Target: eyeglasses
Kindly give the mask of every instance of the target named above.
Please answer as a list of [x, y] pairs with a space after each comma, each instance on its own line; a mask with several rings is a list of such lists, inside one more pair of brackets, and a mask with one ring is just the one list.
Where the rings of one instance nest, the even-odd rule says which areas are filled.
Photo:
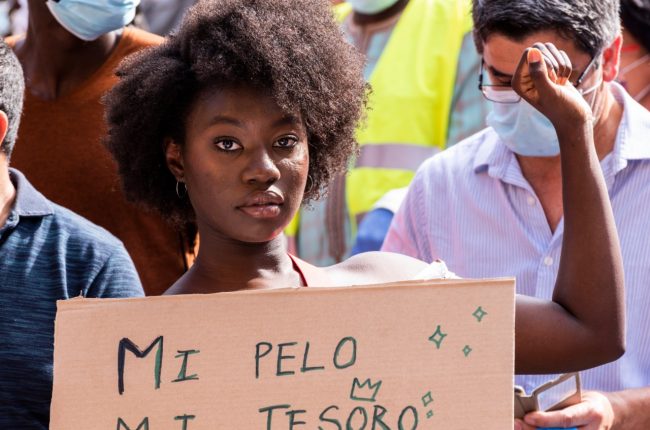
[[[485, 71], [484, 62], [482, 59], [480, 67], [478, 87], [479, 89], [487, 100], [497, 103], [518, 103], [522, 98], [512, 89], [511, 84], [495, 84], [489, 83], [489, 75], [485, 77]], [[576, 88], [581, 85], [588, 74], [594, 67], [599, 56], [600, 55], [595, 55], [591, 60], [583, 72], [579, 76], [574, 85]]]

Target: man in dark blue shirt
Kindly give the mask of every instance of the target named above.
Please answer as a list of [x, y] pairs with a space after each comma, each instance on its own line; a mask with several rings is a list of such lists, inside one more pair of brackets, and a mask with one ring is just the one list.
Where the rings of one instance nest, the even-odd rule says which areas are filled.
[[12, 52], [0, 39], [0, 329], [0, 429], [48, 429], [52, 384], [54, 319], [56, 311], [56, 301], [80, 296], [93, 297], [127, 297], [143, 295], [141, 284], [132, 262], [121, 242], [105, 230], [49, 201], [33, 187], [21, 173], [8, 167], [21, 115], [24, 86], [22, 68]]

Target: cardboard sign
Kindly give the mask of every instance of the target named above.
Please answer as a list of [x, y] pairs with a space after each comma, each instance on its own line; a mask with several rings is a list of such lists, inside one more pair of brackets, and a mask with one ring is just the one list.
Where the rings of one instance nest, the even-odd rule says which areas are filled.
[[514, 315], [514, 280], [473, 280], [418, 281], [376, 286], [337, 288], [310, 288], [132, 299], [76, 299], [59, 302], [55, 331], [54, 383], [50, 430], [90, 429], [123, 430], [303, 429], [344, 430], [377, 429], [512, 429], [513, 421]]

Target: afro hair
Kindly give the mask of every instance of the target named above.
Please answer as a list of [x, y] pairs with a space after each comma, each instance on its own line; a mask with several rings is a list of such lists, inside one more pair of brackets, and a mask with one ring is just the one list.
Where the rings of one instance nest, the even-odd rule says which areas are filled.
[[358, 149], [354, 136], [367, 104], [367, 87], [363, 78], [363, 60], [353, 47], [346, 42], [334, 17], [329, 0], [201, 0], [188, 11], [178, 32], [164, 41], [161, 45], [143, 50], [125, 59], [116, 72], [120, 82], [104, 97], [108, 127], [107, 146], [117, 162], [125, 194], [130, 200], [158, 210], [163, 216], [178, 225], [188, 225], [195, 217], [188, 198], [178, 198], [175, 191], [176, 179], [167, 168], [164, 151], [164, 140], [171, 138], [182, 144], [185, 136], [185, 122], [191, 105], [203, 89], [248, 85], [269, 92], [280, 107], [288, 112], [299, 112], [306, 127], [309, 143], [309, 181], [303, 202], [320, 197], [333, 177], [345, 170]]

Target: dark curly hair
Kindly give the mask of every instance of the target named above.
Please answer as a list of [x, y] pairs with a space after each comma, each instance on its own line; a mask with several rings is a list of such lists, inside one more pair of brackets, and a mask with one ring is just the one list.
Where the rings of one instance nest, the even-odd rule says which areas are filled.
[[175, 190], [176, 180], [167, 167], [164, 154], [164, 140], [170, 137], [182, 144], [185, 136], [185, 123], [190, 106], [203, 89], [236, 86], [250, 86], [269, 92], [281, 108], [289, 112], [299, 112], [305, 124], [309, 141], [309, 176], [304, 202], [319, 197], [336, 174], [344, 171], [358, 148], [354, 134], [366, 106], [367, 94], [362, 72], [363, 59], [345, 40], [334, 18], [329, 0], [202, 0], [189, 10], [178, 32], [164, 41], [161, 45], [143, 50], [125, 59], [117, 70], [119, 82], [104, 98], [108, 127], [107, 146], [117, 162], [126, 198], [158, 210], [163, 216], [182, 226], [195, 218], [188, 198], [178, 199]]

